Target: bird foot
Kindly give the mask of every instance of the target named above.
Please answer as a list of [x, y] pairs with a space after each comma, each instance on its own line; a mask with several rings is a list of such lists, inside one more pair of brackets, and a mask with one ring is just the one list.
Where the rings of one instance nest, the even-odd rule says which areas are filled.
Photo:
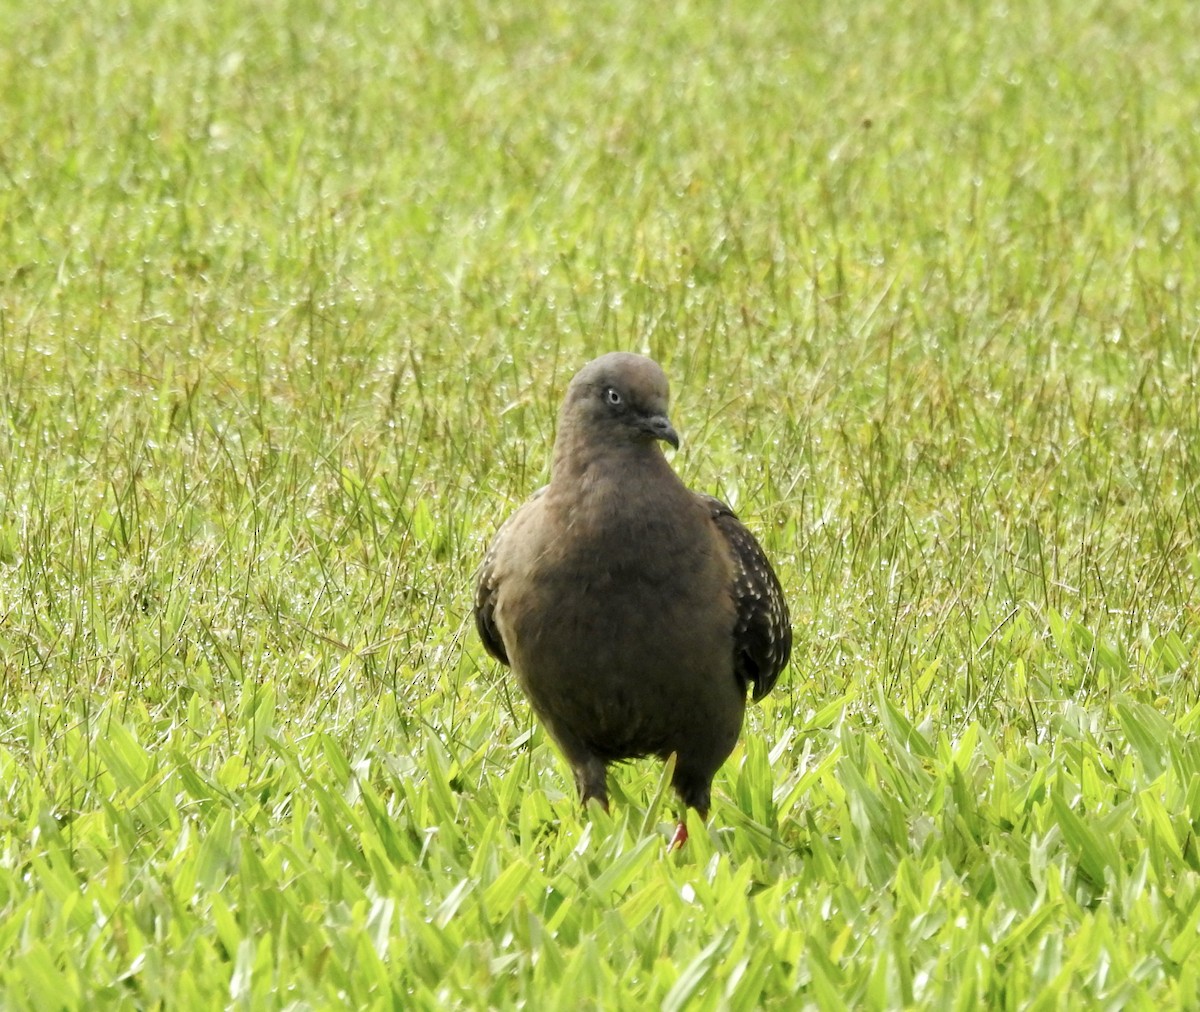
[[688, 834], [686, 822], [681, 821], [678, 825], [668, 845], [668, 851], [679, 849], [685, 845], [688, 839]]

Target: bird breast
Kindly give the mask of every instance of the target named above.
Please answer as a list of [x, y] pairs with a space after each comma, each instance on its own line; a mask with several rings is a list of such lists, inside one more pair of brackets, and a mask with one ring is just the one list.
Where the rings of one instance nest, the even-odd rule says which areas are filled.
[[[524, 557], [523, 569], [506, 573], [496, 614], [515, 672], [535, 709], [559, 724], [583, 728], [612, 755], [660, 753], [678, 726], [680, 709], [716, 707], [722, 712], [710, 718], [740, 722], [741, 698], [733, 671], [734, 604], [727, 588], [731, 585], [731, 566], [706, 513], [690, 496], [676, 509], [597, 509], [595, 503], [572, 504], [567, 514], [549, 523], [530, 517], [530, 536], [570, 526], [571, 536], [546, 539]], [[563, 506], [548, 495], [533, 505], [552, 510]]]

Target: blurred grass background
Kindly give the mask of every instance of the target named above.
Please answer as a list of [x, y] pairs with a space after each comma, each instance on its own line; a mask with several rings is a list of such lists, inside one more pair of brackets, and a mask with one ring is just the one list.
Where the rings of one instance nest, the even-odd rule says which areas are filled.
[[[12, 1007], [239, 1002], [255, 1006], [587, 1004], [615, 1007], [1183, 1004], [1195, 997], [1200, 756], [1196, 749], [1200, 555], [1196, 178], [1200, 140], [1200, 37], [1186, 3], [677, 4], [649, 11], [620, 4], [9, 3], [0, 8], [0, 745], [0, 986]], [[775, 558], [797, 622], [795, 660], [719, 779], [713, 823], [688, 855], [662, 860], [657, 771], [620, 769], [615, 820], [581, 818], [564, 769], [472, 637], [470, 577], [495, 524], [544, 479], [559, 396], [578, 365], [613, 347], [652, 353], [671, 374], [686, 480], [733, 502]]]

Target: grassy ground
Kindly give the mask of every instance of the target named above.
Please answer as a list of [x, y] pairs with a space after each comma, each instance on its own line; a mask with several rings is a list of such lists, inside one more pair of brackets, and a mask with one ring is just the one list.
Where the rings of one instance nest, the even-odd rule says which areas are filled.
[[[0, 1007], [811, 1008], [1161, 1008], [1200, 1002], [1200, 344], [1200, 37], [1186, 1], [790, 4], [452, 3], [20, 3], [0, 2], [0, 612]], [[577, 812], [568, 774], [470, 628], [470, 576], [496, 523], [544, 479], [558, 396], [583, 360], [616, 347], [653, 353], [673, 378], [686, 479], [735, 503], [776, 560], [797, 624], [793, 663], [717, 779], [713, 817], [681, 854], [663, 855], [673, 804], [653, 763], [618, 770], [613, 817]]]

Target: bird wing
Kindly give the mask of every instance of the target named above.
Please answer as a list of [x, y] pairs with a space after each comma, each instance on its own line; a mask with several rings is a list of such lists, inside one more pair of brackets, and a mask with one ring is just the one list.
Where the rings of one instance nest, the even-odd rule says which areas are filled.
[[753, 685], [753, 700], [758, 701], [771, 690], [790, 657], [792, 634], [789, 613], [780, 583], [759, 543], [725, 503], [711, 496], [698, 495], [709, 509], [713, 521], [728, 547], [734, 570], [732, 593], [736, 609], [736, 619], [734, 632], [735, 670], [743, 685]]
[[496, 659], [507, 666], [511, 663], [503, 640], [495, 621], [495, 612], [500, 583], [496, 563], [505, 545], [505, 537], [522, 511], [546, 491], [544, 487], [535, 492], [529, 501], [515, 512], [502, 524], [493, 538], [477, 574], [473, 611], [477, 631], [487, 652]]

